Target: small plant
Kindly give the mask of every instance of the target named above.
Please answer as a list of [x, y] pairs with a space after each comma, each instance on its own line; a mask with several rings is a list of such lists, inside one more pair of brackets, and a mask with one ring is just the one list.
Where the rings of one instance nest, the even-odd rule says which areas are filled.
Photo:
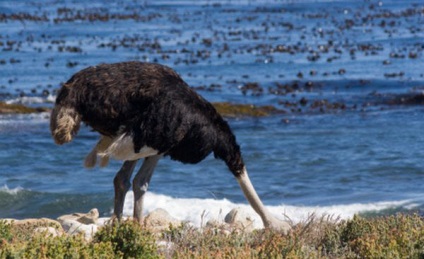
[[89, 246], [85, 241], [82, 235], [72, 236], [62, 236], [60, 237], [46, 236], [45, 233], [38, 233], [28, 242], [24, 250], [23, 257], [24, 258], [79, 258], [89, 250]]
[[255, 251], [249, 248], [249, 242], [250, 234], [245, 233], [241, 233], [237, 231], [229, 232], [222, 229], [206, 228], [200, 230], [188, 225], [183, 225], [176, 227], [172, 227], [163, 234], [163, 238], [174, 244], [171, 253], [172, 257], [179, 258], [252, 258]]
[[12, 229], [12, 225], [11, 223], [4, 220], [0, 220], [0, 244], [4, 242], [9, 242], [12, 240], [13, 236]]
[[110, 225], [106, 226], [96, 233], [94, 238], [93, 243], [97, 244], [104, 243], [110, 243], [111, 246], [114, 252], [118, 257], [129, 258], [159, 258], [157, 251], [156, 240], [153, 234], [145, 230], [138, 224], [133, 221], [125, 221], [121, 222], [115, 221]]

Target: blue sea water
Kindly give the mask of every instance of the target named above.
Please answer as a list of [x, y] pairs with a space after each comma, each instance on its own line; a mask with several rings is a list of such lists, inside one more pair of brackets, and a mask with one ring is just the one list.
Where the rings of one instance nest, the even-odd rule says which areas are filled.
[[[300, 220], [311, 213], [330, 214], [346, 218], [358, 213], [387, 214], [403, 211], [424, 211], [424, 198], [420, 183], [424, 175], [424, 108], [422, 98], [424, 87], [424, 5], [419, 1], [120, 1], [91, 1], [89, 5], [82, 1], [0, 1], [0, 100], [10, 103], [23, 103], [30, 106], [51, 107], [55, 97], [55, 90], [75, 72], [90, 65], [130, 60], [158, 62], [172, 67], [207, 100], [274, 106], [282, 112], [267, 117], [255, 118], [227, 118], [239, 142], [251, 178], [261, 198], [274, 214]], [[25, 115], [0, 115], [0, 218], [55, 217], [68, 213], [87, 211], [96, 206], [104, 217], [111, 214], [113, 199], [113, 178], [121, 163], [115, 160], [106, 168], [85, 169], [82, 165], [85, 156], [96, 142], [97, 134], [84, 127], [72, 143], [64, 146], [56, 146], [49, 135], [49, 113]], [[166, 158], [160, 161], [152, 180], [146, 202], [147, 211], [160, 207], [168, 210], [173, 216], [199, 223], [203, 211], [210, 217], [220, 217], [234, 207], [248, 207], [238, 184], [222, 162], [211, 157], [196, 165], [184, 165]], [[131, 215], [132, 192], [127, 197], [125, 213]], [[246, 88], [247, 83], [258, 83], [260, 90]], [[418, 96], [416, 102], [407, 102], [411, 96]]]

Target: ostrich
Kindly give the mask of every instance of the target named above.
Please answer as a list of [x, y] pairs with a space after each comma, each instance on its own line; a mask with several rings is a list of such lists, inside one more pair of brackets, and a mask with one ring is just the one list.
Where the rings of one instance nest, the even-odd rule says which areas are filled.
[[144, 162], [132, 181], [134, 196], [134, 205], [133, 218], [141, 224], [142, 218], [143, 199], [156, 165], [161, 157], [166, 156], [183, 163], [197, 163], [213, 152], [215, 157], [223, 160], [237, 180], [247, 200], [261, 218], [265, 227], [287, 232], [290, 228], [287, 222], [276, 219], [264, 207], [249, 178], [242, 158], [240, 148], [229, 126], [210, 103], [204, 99], [188, 86], [175, 71], [168, 67], [159, 64], [136, 62], [124, 62], [111, 64], [103, 64], [86, 68], [73, 75], [58, 91], [56, 102], [51, 114], [50, 129], [55, 143], [60, 145], [70, 142], [77, 133], [82, 121], [100, 134], [100, 139], [85, 160], [85, 167], [94, 167], [98, 157], [100, 166], [106, 166], [110, 157], [124, 162], [114, 179], [114, 209], [112, 218], [122, 218], [125, 196], [131, 186], [130, 179], [138, 160], [144, 158]]

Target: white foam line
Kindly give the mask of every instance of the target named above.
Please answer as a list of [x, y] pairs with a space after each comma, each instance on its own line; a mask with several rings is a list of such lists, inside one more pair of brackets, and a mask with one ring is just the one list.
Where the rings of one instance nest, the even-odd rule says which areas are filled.
[[[183, 198], [173, 198], [169, 196], [147, 192], [144, 203], [144, 214], [159, 208], [164, 209], [173, 217], [179, 220], [190, 222], [197, 227], [206, 224], [206, 222], [213, 219], [222, 222], [229, 211], [234, 208], [242, 208], [254, 221], [255, 228], [262, 228], [262, 223], [259, 217], [248, 204], [241, 204], [233, 203], [225, 199], [221, 200], [209, 199]], [[356, 214], [369, 211], [379, 211], [395, 207], [400, 207], [413, 208], [419, 205], [411, 203], [411, 200], [402, 200], [398, 201], [393, 201], [369, 203], [358, 203], [342, 205], [322, 206], [294, 206], [288, 205], [266, 206], [278, 219], [289, 219], [294, 223], [298, 223], [305, 220], [312, 214], [319, 216], [332, 216], [335, 218], [347, 219], [351, 218]], [[124, 209], [124, 216], [132, 216], [133, 206], [133, 192], [128, 192], [126, 199]]]
[[11, 189], [6, 185], [2, 186], [4, 187], [0, 187], [0, 192], [5, 192], [9, 194], [15, 195], [19, 192], [23, 190], [23, 188], [19, 186], [15, 188]]
[[25, 96], [12, 99], [6, 101], [7, 104], [17, 104], [15, 103], [22, 104], [35, 104], [48, 103], [52, 103], [55, 101], [56, 97], [55, 95], [49, 95], [46, 97], [31, 97]]

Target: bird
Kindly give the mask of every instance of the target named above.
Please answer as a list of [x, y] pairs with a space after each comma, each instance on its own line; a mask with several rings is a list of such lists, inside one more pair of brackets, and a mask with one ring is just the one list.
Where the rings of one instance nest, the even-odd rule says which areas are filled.
[[[132, 188], [134, 195], [134, 204], [133, 219], [142, 225], [143, 200], [158, 161], [163, 157], [169, 157], [173, 160], [191, 164], [198, 163], [212, 153], [218, 159], [222, 159], [236, 179], [248, 202], [261, 219], [265, 228], [270, 228], [286, 232], [290, 230], [290, 225], [285, 221], [276, 218], [266, 209], [258, 195], [248, 175], [241, 153], [240, 147], [229, 125], [210, 103], [195, 91], [171, 68], [162, 64], [134, 61], [127, 61], [115, 63], [104, 63], [82, 69], [74, 74], [58, 91], [54, 106], [51, 112], [50, 123], [51, 134], [56, 144], [60, 145], [70, 142], [78, 133], [81, 122], [100, 134], [98, 142], [85, 158], [84, 165], [89, 168], [94, 167], [99, 159], [99, 166], [106, 166], [110, 158], [124, 161], [113, 180], [114, 190], [114, 207], [112, 217], [120, 220], [123, 215], [123, 209], [126, 193]], [[131, 182], [131, 178], [137, 161], [143, 159], [143, 163]]]

